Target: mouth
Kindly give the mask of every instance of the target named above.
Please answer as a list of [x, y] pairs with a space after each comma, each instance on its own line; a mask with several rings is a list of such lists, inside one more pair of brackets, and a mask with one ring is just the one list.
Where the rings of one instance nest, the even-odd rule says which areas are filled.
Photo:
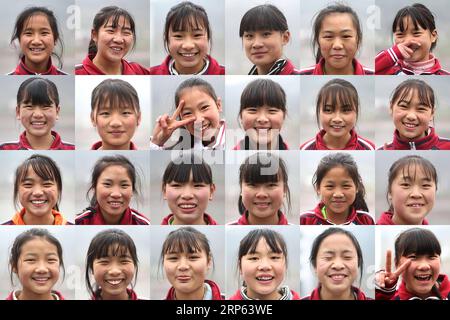
[[347, 56], [340, 54], [336, 54], [329, 56], [334, 59], [338, 59], [339, 61], [339, 59], [343, 59]]
[[108, 47], [114, 52], [117, 53], [121, 53], [124, 49], [123, 47], [111, 46], [112, 47]]
[[33, 126], [35, 128], [41, 128], [45, 126], [47, 124], [46, 121], [31, 121], [30, 124], [31, 122], [31, 126]]
[[344, 129], [345, 127], [345, 125], [339, 125], [333, 124], [329, 126], [331, 127], [330, 128], [336, 131], [340, 131]]
[[119, 131], [115, 130], [117, 131], [109, 131], [108, 133], [111, 135], [115, 137], [119, 137], [125, 133], [125, 131]]
[[123, 279], [109, 279], [105, 280], [105, 282], [113, 286], [115, 286], [119, 285], [126, 280], [122, 278]]
[[178, 208], [184, 213], [191, 213], [195, 211], [197, 207], [197, 204], [193, 203], [180, 203], [179, 205], [178, 203]]
[[262, 51], [259, 51], [251, 53], [252, 56], [260, 56], [264, 55], [268, 53], [267, 51], [261, 52]]
[[342, 281], [348, 277], [346, 274], [332, 274], [328, 276], [332, 281], [336, 282], [340, 282]]
[[45, 51], [45, 48], [29, 48], [30, 51], [34, 53], [41, 53]]
[[271, 275], [260, 275], [262, 276], [257, 276], [256, 279], [259, 283], [260, 282], [264, 283], [271, 282], [275, 277]]
[[419, 126], [418, 124], [406, 122], [403, 122], [403, 124], [406, 128], [408, 130], [413, 130]]
[[37, 277], [32, 277], [32, 280], [38, 283], [39, 284], [46, 284], [50, 279], [50, 277], [48, 276], [35, 276]]
[[428, 275], [415, 275], [414, 277], [416, 280], [426, 282], [431, 280], [432, 279], [432, 275], [430, 274], [426, 274]]
[[122, 207], [123, 206], [123, 202], [119, 201], [110, 201], [108, 202], [107, 202], [110, 207], [114, 209], [117, 209]]
[[186, 275], [180, 275], [182, 276], [177, 276], [176, 279], [177, 280], [180, 282], [187, 282], [191, 280], [191, 277]]
[[33, 206], [37, 207], [41, 207], [48, 203], [48, 200], [32, 200], [30, 201]]
[[254, 202], [253, 204], [259, 209], [265, 209], [269, 208], [269, 207], [271, 203], [272, 202]]
[[423, 206], [426, 204], [421, 203], [413, 203], [405, 205], [408, 207], [417, 208], [425, 207]]

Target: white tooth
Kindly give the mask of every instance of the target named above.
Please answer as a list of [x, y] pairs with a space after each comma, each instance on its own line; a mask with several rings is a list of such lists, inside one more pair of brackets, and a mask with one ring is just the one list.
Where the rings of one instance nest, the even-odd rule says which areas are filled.
[[180, 207], [183, 208], [193, 208], [197, 206], [193, 204], [192, 204], [181, 204]]
[[34, 204], [42, 204], [46, 202], [45, 200], [32, 200], [31, 202]]

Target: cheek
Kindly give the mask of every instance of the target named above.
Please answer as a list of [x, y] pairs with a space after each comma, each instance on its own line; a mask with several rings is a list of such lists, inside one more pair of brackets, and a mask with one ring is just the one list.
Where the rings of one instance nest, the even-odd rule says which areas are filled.
[[246, 114], [243, 114], [241, 117], [241, 121], [243, 129], [246, 130], [247, 130], [253, 127], [254, 119], [254, 117], [250, 115]]

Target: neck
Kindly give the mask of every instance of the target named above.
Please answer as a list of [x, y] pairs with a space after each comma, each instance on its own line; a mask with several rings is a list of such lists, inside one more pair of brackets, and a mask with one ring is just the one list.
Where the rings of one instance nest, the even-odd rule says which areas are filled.
[[351, 287], [349, 289], [339, 292], [333, 292], [329, 290], [324, 287], [321, 287], [320, 292], [320, 299], [323, 300], [355, 300], [355, 298], [352, 292]]
[[325, 75], [353, 75], [354, 73], [354, 68], [353, 63], [351, 63], [343, 68], [334, 68], [331, 66], [325, 61], [324, 68], [323, 66], [323, 71]]
[[203, 300], [205, 292], [205, 286], [202, 282], [202, 285], [198, 288], [193, 291], [188, 293], [180, 292], [179, 291], [175, 289], [175, 299], [178, 300]]
[[43, 136], [36, 136], [29, 134], [26, 133], [26, 137], [31, 147], [35, 150], [49, 150], [54, 140], [54, 136], [53, 136], [50, 131], [49, 133]]
[[276, 212], [273, 214], [267, 217], [261, 218], [258, 217], [248, 211], [248, 213], [247, 211], [248, 216], [247, 218], [250, 225], [278, 225], [279, 220], [278, 213], [279, 212]]
[[395, 214], [395, 211], [392, 217], [392, 221], [393, 221], [395, 225], [421, 225], [423, 221], [424, 220], [420, 220], [414, 221], [402, 219], [399, 215]]
[[281, 295], [277, 288], [276, 290], [267, 294], [260, 294], [247, 287], [247, 292], [246, 292], [248, 297], [253, 299], [262, 300], [279, 300], [281, 297]]
[[130, 150], [131, 148], [131, 142], [128, 142], [124, 144], [120, 145], [112, 145], [103, 141], [101, 147], [97, 150]]
[[125, 212], [120, 215], [112, 215], [108, 213], [104, 213], [100, 208], [99, 212], [102, 216], [106, 224], [111, 225], [117, 225], [122, 219]]
[[264, 75], [268, 74], [269, 71], [273, 64], [269, 65], [260, 65], [256, 67], [258, 74], [259, 75]]
[[37, 217], [25, 211], [25, 213], [22, 218], [26, 225], [53, 225], [54, 223], [54, 217], [52, 213], [53, 212], [50, 212], [41, 217]]
[[26, 67], [30, 70], [36, 73], [43, 73], [47, 71], [48, 60], [45, 62], [41, 62], [43, 63], [36, 64], [30, 61], [25, 57], [24, 62]]
[[109, 294], [109, 293], [102, 290], [101, 295], [102, 300], [129, 300], [129, 296], [127, 291], [126, 290], [116, 295]]
[[327, 147], [330, 149], [344, 149], [351, 138], [351, 134], [349, 133], [344, 137], [334, 137], [327, 133], [326, 132], [323, 138]]
[[173, 66], [176, 71], [181, 75], [185, 74], [186, 75], [190, 75], [199, 73], [204, 67], [205, 66], [205, 62], [203, 60], [203, 63], [198, 66], [196, 66], [189, 68], [182, 68], [184, 67], [179, 68], [175, 62]]
[[99, 54], [96, 54], [92, 61], [93, 61], [94, 65], [100, 69], [103, 73], [110, 75], [121, 75], [122, 73], [122, 63], [121, 61], [115, 62], [105, 61], [104, 58], [103, 60]]
[[172, 225], [206, 225], [205, 219], [204, 218], [204, 214], [203, 214], [200, 216], [195, 221], [187, 223], [181, 219], [179, 219], [175, 214], [173, 217], [173, 221]]
[[351, 210], [349, 207], [347, 210], [347, 212], [337, 214], [331, 211], [327, 208], [327, 219], [335, 224], [342, 224], [346, 222]]
[[38, 294], [28, 290], [24, 288], [22, 291], [18, 292], [17, 296], [18, 300], [54, 300], [54, 298], [51, 292], [52, 291], [41, 294]]

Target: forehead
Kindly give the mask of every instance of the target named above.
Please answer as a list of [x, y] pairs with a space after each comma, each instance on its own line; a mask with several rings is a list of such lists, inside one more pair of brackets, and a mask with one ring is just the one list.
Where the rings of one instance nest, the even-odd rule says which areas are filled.
[[401, 27], [403, 27], [404, 31], [411, 30], [423, 30], [423, 29], [418, 22], [417, 20], [416, 25], [414, 25], [414, 22], [411, 16], [406, 16], [404, 17], [398, 21], [398, 23], [396, 27], [396, 31], [401, 31]]
[[338, 234], [334, 234], [330, 235], [323, 240], [319, 248], [319, 252], [334, 251], [349, 251], [353, 252], [356, 251], [354, 244], [348, 236], [344, 234], [336, 233]]
[[36, 13], [31, 16], [25, 21], [24, 25], [24, 29], [39, 27], [42, 28], [46, 28], [46, 27], [50, 29], [50, 24], [47, 16], [43, 13]]
[[122, 166], [118, 165], [110, 165], [103, 170], [99, 177], [101, 179], [122, 179], [131, 180], [128, 174], [128, 172], [126, 168]]
[[414, 180], [422, 180], [426, 179], [428, 180], [432, 180], [432, 178], [427, 171], [425, 171], [423, 166], [418, 164], [410, 164], [404, 166], [400, 168], [395, 178], [397, 180], [408, 178]]
[[341, 166], [337, 166], [329, 170], [325, 175], [323, 179], [323, 181], [328, 180], [338, 181], [343, 180], [352, 180], [352, 179], [348, 172], [345, 168]]
[[191, 88], [187, 88], [182, 90], [179, 95], [179, 99], [181, 100], [185, 100], [186, 104], [189, 102], [194, 103], [200, 100], [213, 100], [213, 98], [204, 90], [199, 87], [193, 87]]
[[113, 26], [115, 28], [119, 27], [122, 28], [131, 28], [130, 22], [127, 18], [123, 16], [119, 16], [118, 19], [116, 16], [112, 16], [106, 20], [103, 26], [104, 27], [109, 27]]
[[51, 243], [47, 240], [41, 237], [35, 237], [28, 241], [23, 244], [21, 248], [21, 254], [26, 254], [42, 252], [51, 253], [57, 253], [57, 247], [53, 244]]
[[349, 30], [353, 31], [355, 28], [352, 17], [349, 13], [331, 13], [326, 16], [325, 17], [322, 22], [321, 29], [322, 32], [331, 31], [338, 31]]

